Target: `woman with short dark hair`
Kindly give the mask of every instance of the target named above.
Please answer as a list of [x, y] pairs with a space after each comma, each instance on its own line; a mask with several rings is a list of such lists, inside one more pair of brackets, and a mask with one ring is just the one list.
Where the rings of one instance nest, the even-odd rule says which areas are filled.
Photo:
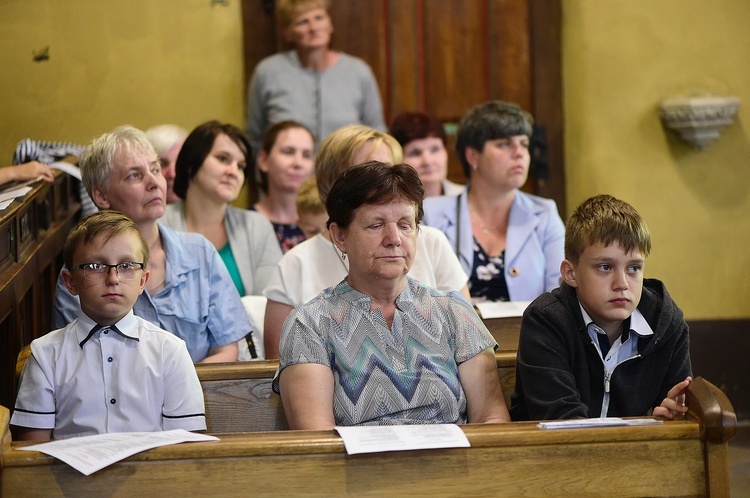
[[464, 191], [465, 186], [447, 180], [448, 164], [448, 154], [446, 148], [447, 136], [442, 123], [435, 116], [420, 112], [405, 112], [396, 116], [391, 123], [389, 132], [402, 145], [404, 156], [404, 161], [416, 169], [424, 187], [426, 197], [445, 195], [458, 195]]
[[281, 251], [271, 223], [259, 213], [233, 207], [229, 204], [236, 200], [245, 181], [245, 171], [253, 156], [249, 140], [237, 126], [210, 121], [199, 126], [187, 136], [177, 159], [174, 191], [182, 200], [167, 206], [162, 222], [178, 231], [195, 232], [202, 234], [213, 244], [224, 262], [241, 296], [261, 294], [281, 256]]
[[340, 175], [329, 192], [326, 203], [332, 241], [349, 262], [348, 276], [337, 285], [323, 291], [317, 298], [294, 310], [284, 324], [280, 350], [280, 373], [273, 386], [281, 395], [286, 417], [291, 429], [331, 429], [337, 425], [372, 425], [505, 422], [510, 420], [501, 390], [494, 352], [495, 342], [469, 303], [455, 290], [445, 293], [419, 283], [407, 275], [414, 258], [422, 213], [421, 200], [424, 194], [418, 175], [412, 167], [402, 164], [392, 166], [375, 160], [348, 169]]
[[469, 182], [466, 192], [456, 197], [433, 197], [425, 200], [425, 224], [438, 228], [446, 234], [469, 278], [470, 293], [473, 301], [529, 301], [560, 285], [560, 265], [563, 259], [564, 226], [554, 201], [520, 191], [526, 181], [530, 163], [529, 145], [533, 121], [532, 116], [515, 104], [498, 101], [491, 101], [470, 109], [460, 121], [456, 149]]

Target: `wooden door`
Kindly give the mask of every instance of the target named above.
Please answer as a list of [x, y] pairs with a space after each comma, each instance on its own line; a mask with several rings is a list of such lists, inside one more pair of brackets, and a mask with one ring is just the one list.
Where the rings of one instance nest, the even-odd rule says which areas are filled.
[[[537, 157], [524, 190], [555, 199], [562, 214], [565, 205], [562, 154], [562, 115], [560, 59], [560, 0], [333, 0], [331, 15], [335, 31], [331, 47], [364, 59], [372, 68], [380, 87], [387, 122], [399, 112], [419, 110], [434, 114], [445, 123], [449, 136], [450, 161], [448, 178], [463, 183], [465, 179], [453, 149], [455, 125], [468, 108], [491, 99], [514, 101], [533, 114], [546, 139], [542, 152], [546, 157]], [[273, 1], [243, 0], [246, 81], [250, 79], [256, 64], [264, 57], [284, 48], [274, 24]]]

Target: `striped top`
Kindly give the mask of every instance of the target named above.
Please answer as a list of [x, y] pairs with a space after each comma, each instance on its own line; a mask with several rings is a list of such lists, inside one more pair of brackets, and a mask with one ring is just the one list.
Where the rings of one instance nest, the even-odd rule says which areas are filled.
[[[327, 289], [308, 303], [295, 309], [284, 324], [280, 347], [280, 370], [292, 364], [314, 363], [330, 366], [335, 380], [333, 408], [336, 425], [384, 425], [438, 423], [463, 423], [467, 421], [465, 395], [458, 376], [458, 365], [496, 343], [469, 303], [456, 292], [445, 293], [423, 285], [407, 276], [405, 289], [397, 298], [395, 315], [390, 330], [379, 308], [370, 312], [370, 297], [354, 289], [344, 280], [336, 286]], [[278, 391], [278, 381], [274, 380], [274, 390]]]

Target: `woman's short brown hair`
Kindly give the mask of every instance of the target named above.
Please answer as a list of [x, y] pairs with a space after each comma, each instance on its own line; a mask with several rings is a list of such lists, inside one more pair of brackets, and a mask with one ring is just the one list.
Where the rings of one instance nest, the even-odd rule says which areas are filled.
[[377, 161], [371, 161], [351, 167], [342, 172], [333, 184], [326, 201], [326, 207], [329, 215], [328, 226], [332, 223], [336, 223], [340, 228], [346, 228], [352, 222], [355, 210], [366, 204], [384, 204], [404, 200], [415, 205], [416, 209], [416, 224], [420, 224], [424, 214], [422, 203], [424, 196], [424, 190], [418, 174], [414, 168], [406, 164], [391, 165]]
[[[185, 199], [190, 181], [194, 178], [212, 149], [215, 141], [219, 135], [224, 134], [237, 145], [245, 157], [246, 163], [245, 169], [249, 172], [253, 170], [253, 161], [254, 157], [249, 139], [242, 130], [234, 125], [213, 120], [200, 125], [191, 132], [185, 140], [176, 161], [176, 173], [173, 190], [181, 199]], [[248, 175], [244, 175], [246, 181]]]

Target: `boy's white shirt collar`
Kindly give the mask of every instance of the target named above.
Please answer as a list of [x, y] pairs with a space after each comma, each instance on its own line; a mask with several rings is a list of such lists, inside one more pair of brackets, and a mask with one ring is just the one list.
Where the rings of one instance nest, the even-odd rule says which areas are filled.
[[[116, 323], [114, 324], [123, 336], [127, 338], [139, 341], [139, 329], [137, 321], [132, 309], [127, 314]], [[76, 335], [79, 343], [85, 339], [93, 327], [98, 324], [82, 311], [79, 311], [78, 322], [76, 331]]]
[[[633, 332], [640, 337], [646, 337], [654, 334], [652, 329], [640, 311], [636, 308], [630, 317], [630, 325], [629, 330]], [[596, 324], [591, 318], [581, 304], [579, 300], [579, 305], [585, 324], [587, 328], [592, 323]], [[600, 328], [597, 324], [598, 329]]]

